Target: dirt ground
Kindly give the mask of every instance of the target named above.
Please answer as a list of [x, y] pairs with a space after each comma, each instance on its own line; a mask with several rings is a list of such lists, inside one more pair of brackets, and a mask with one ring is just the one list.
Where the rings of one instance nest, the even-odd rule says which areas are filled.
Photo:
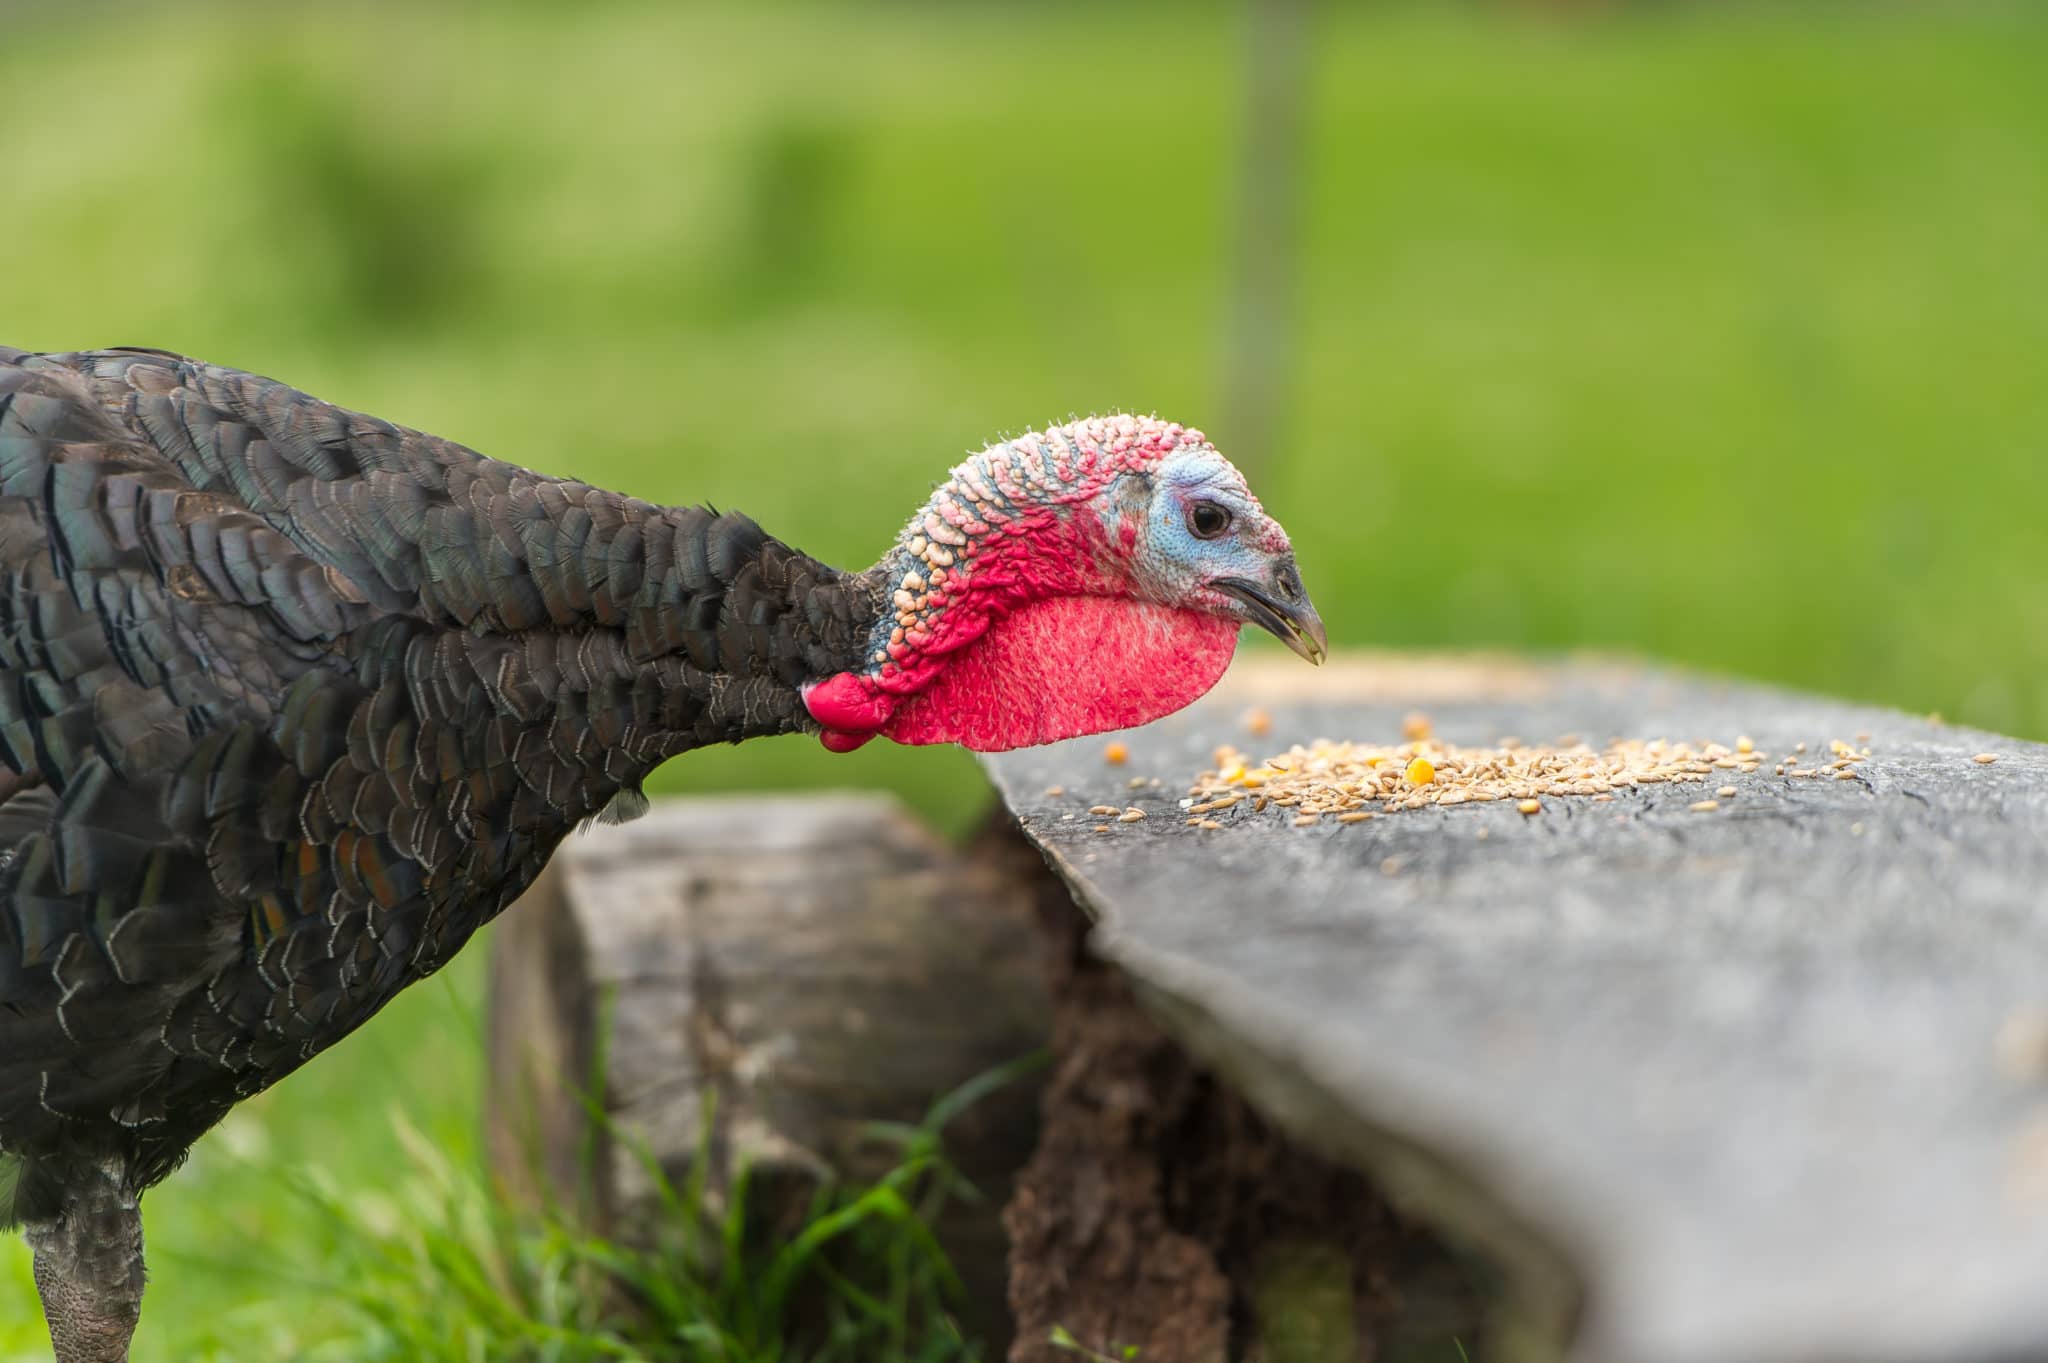
[[1149, 1021], [1120, 974], [1084, 953], [1085, 918], [1053, 877], [1043, 872], [1042, 904], [1055, 990], [1054, 1069], [1042, 1097], [1040, 1144], [1019, 1179], [1003, 1220], [1011, 1241], [1009, 1303], [1016, 1327], [1009, 1363], [1073, 1363], [1078, 1354], [1049, 1342], [1056, 1328], [1102, 1356], [1148, 1363], [1385, 1363], [1477, 1357], [1485, 1271], [1453, 1254], [1393, 1211], [1362, 1175], [1319, 1158], [1287, 1140]]

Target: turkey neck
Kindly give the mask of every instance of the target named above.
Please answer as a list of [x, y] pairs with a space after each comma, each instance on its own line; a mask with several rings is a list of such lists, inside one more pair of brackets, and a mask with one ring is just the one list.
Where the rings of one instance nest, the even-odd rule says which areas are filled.
[[[641, 780], [661, 761], [691, 748], [811, 728], [800, 688], [856, 659], [879, 608], [871, 575], [849, 576], [786, 547], [742, 516], [641, 503], [593, 488], [527, 476], [539, 486], [504, 494], [511, 521], [518, 525], [524, 556], [515, 565], [497, 540], [485, 546], [430, 514], [421, 521], [422, 607], [415, 615], [383, 617], [341, 643], [361, 696], [350, 726], [437, 789], [420, 802], [450, 815], [449, 833], [531, 839], [549, 847], [579, 821], [604, 811], [635, 813]], [[306, 678], [305, 685], [328, 690], [332, 682]]]
[[[198, 744], [179, 777], [191, 823], [178, 831], [206, 840], [211, 879], [225, 899], [252, 902], [282, 923], [321, 918], [356, 903], [390, 963], [364, 976], [360, 1018], [409, 980], [434, 969], [530, 882], [565, 835], [593, 816], [629, 817], [645, 806], [640, 784], [663, 759], [704, 744], [809, 728], [799, 689], [817, 665], [857, 653], [867, 586], [773, 542], [743, 517], [650, 506], [633, 521], [640, 543], [638, 580], [619, 572], [586, 584], [592, 601], [566, 620], [513, 629], [494, 607], [472, 611], [466, 624], [426, 613], [381, 615], [335, 641], [331, 652], [295, 677], [278, 700], [267, 737], [283, 761], [274, 766], [250, 748], [249, 732], [216, 734]], [[429, 551], [432, 568], [473, 604], [515, 582], [443, 546]], [[201, 795], [240, 810], [209, 829]], [[564, 494], [585, 504], [602, 494], [578, 487]], [[595, 605], [616, 591], [628, 605]]]
[[442, 691], [438, 717], [462, 722], [510, 718], [531, 726], [579, 719], [649, 763], [700, 744], [790, 731], [807, 723], [796, 689], [856, 661], [882, 605], [874, 575], [851, 576], [787, 547], [744, 516], [700, 507], [666, 507], [494, 460], [459, 445], [317, 401], [268, 379], [182, 362], [174, 382], [129, 384], [130, 417], [170, 447], [196, 486], [233, 495], [330, 570], [357, 604], [344, 650], [366, 672], [385, 677], [390, 670], [365, 653], [369, 640], [386, 654], [402, 640], [412, 688]]

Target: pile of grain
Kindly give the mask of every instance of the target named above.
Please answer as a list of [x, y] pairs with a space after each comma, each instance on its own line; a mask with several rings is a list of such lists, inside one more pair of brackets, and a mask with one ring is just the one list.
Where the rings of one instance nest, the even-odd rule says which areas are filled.
[[[1756, 772], [1772, 758], [1744, 737], [1731, 744], [1622, 739], [1598, 749], [1571, 738], [1554, 745], [1527, 745], [1510, 738], [1490, 747], [1462, 747], [1421, 736], [1395, 746], [1319, 740], [1253, 764], [1233, 746], [1218, 748], [1213, 769], [1201, 773], [1185, 806], [1191, 824], [1220, 827], [1216, 815], [1243, 807], [1259, 812], [1270, 805], [1295, 811], [1297, 824], [1311, 824], [1328, 814], [1340, 822], [1359, 822], [1381, 812], [1513, 799], [1524, 814], [1540, 813], [1542, 796], [1569, 796], [1611, 801], [1616, 791], [1642, 786], [1702, 784], [1713, 778]], [[1870, 751], [1836, 740], [1824, 765], [1806, 765], [1804, 743], [1772, 764], [1774, 775], [1802, 779], [1854, 779], [1854, 765], [1868, 757]], [[1696, 802], [1693, 809], [1709, 813], [1737, 794], [1737, 787], [1722, 786], [1715, 799]]]

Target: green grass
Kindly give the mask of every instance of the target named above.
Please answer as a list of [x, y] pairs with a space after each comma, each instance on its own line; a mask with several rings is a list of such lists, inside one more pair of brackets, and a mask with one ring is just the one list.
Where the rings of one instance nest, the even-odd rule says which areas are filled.
[[1082, 1344], [1065, 1327], [1055, 1326], [1050, 1334], [1048, 1342], [1061, 1351], [1073, 1354], [1089, 1363], [1138, 1363], [1142, 1351], [1136, 1346], [1124, 1346], [1117, 1348], [1114, 1354], [1106, 1353]]
[[[661, 1242], [638, 1248], [612, 1243], [558, 1208], [516, 1212], [498, 1200], [473, 1151], [455, 1152], [399, 1115], [389, 1126], [405, 1157], [368, 1185], [326, 1164], [291, 1165], [239, 1150], [237, 1175], [268, 1181], [281, 1205], [332, 1245], [315, 1278], [300, 1278], [295, 1286], [322, 1294], [323, 1316], [282, 1328], [261, 1318], [220, 1323], [241, 1337], [239, 1356], [294, 1357], [314, 1363], [694, 1363], [865, 1363], [884, 1358], [929, 1363], [980, 1363], [985, 1350], [954, 1321], [963, 1288], [933, 1230], [949, 1202], [982, 1197], [948, 1161], [943, 1142], [947, 1123], [987, 1093], [1042, 1065], [1034, 1055], [979, 1077], [939, 1100], [917, 1126], [875, 1125], [867, 1139], [894, 1150], [895, 1165], [869, 1186], [816, 1186], [798, 1232], [780, 1241], [764, 1233], [786, 1210], [755, 1211], [745, 1170], [714, 1200], [698, 1175], [679, 1187], [642, 1151], [665, 1212]], [[238, 1356], [225, 1341], [217, 1357]]]
[[[828, 560], [867, 562], [960, 450], [1073, 411], [1149, 408], [1214, 428], [1226, 298], [1239, 15], [1226, 7], [803, 5], [685, 8], [653, 6], [102, 8], [7, 22], [0, 48], [0, 340], [37, 347], [155, 343], [249, 366], [514, 459], [663, 499], [733, 504]], [[1570, 23], [1428, 4], [1325, 11], [1316, 34], [1299, 306], [1282, 444], [1254, 481], [1291, 532], [1338, 645], [1621, 648], [2048, 738], [2048, 558], [2038, 526], [2048, 487], [2048, 91], [2048, 18], [2024, 7], [1956, 6], [1662, 6]], [[277, 1358], [334, 1327], [353, 1236], [310, 1214], [283, 1172], [308, 1166], [364, 1197], [391, 1191], [408, 1166], [389, 1121], [394, 1108], [460, 1166], [476, 1148], [476, 952], [278, 1091], [244, 1107], [148, 1205], [154, 1279], [136, 1360]], [[957, 829], [983, 796], [962, 755], [869, 748], [837, 759], [795, 739], [691, 756], [662, 772], [656, 791], [835, 784], [890, 787]], [[0, 1357], [33, 1356], [39, 1337], [23, 1252], [0, 1243]]]
[[640, 1152], [665, 1207], [665, 1234], [656, 1245], [633, 1249], [609, 1242], [561, 1212], [517, 1213], [495, 1200], [483, 1173], [401, 1120], [395, 1127], [409, 1165], [390, 1192], [365, 1192], [319, 1170], [293, 1180], [312, 1219], [332, 1227], [343, 1250], [340, 1300], [349, 1321], [303, 1356], [338, 1363], [462, 1363], [481, 1358], [527, 1363], [860, 1363], [885, 1358], [930, 1363], [980, 1363], [982, 1346], [962, 1333], [953, 1316], [964, 1290], [933, 1230], [949, 1202], [982, 1197], [946, 1159], [944, 1127], [981, 1097], [1043, 1064], [1042, 1054], [993, 1070], [940, 1099], [917, 1126], [875, 1125], [867, 1139], [895, 1150], [895, 1166], [867, 1187], [819, 1185], [796, 1232], [780, 1241], [763, 1233], [783, 1212], [754, 1213], [746, 1171], [716, 1200], [701, 1182], [706, 1159], [682, 1187], [667, 1179], [652, 1153]]

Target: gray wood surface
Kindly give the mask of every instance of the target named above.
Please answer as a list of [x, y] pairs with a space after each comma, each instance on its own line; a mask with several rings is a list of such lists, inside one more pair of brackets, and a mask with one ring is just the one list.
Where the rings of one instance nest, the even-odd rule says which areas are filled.
[[[1508, 1267], [1519, 1307], [1508, 1352], [1623, 1363], [1825, 1360], [1987, 1360], [2048, 1355], [2048, 749], [1881, 710], [1622, 664], [1366, 658], [1324, 670], [1242, 663], [1219, 692], [1176, 718], [1127, 734], [1129, 764], [1106, 765], [1102, 739], [996, 756], [987, 765], [1020, 822], [1098, 919], [1093, 948], [1128, 971], [1168, 1026], [1300, 1137], [1368, 1166], [1402, 1202], [1486, 1247]], [[1262, 755], [1317, 736], [1397, 743], [1404, 712], [1425, 710], [1446, 742], [1654, 737], [1730, 742], [1744, 733], [1769, 753], [1868, 734], [1872, 755], [1850, 782], [1730, 776], [1741, 793], [1716, 814], [1690, 813], [1698, 786], [1645, 787], [1607, 803], [1552, 798], [1535, 818], [1492, 803], [1296, 829], [1282, 811], [1236, 812], [1221, 831], [1186, 828], [1177, 802], [1219, 741]], [[1136, 804], [1152, 817], [1096, 834], [1093, 803]], [[1267, 739], [1250, 738], [1239, 716], [1255, 700], [1275, 719]]]

